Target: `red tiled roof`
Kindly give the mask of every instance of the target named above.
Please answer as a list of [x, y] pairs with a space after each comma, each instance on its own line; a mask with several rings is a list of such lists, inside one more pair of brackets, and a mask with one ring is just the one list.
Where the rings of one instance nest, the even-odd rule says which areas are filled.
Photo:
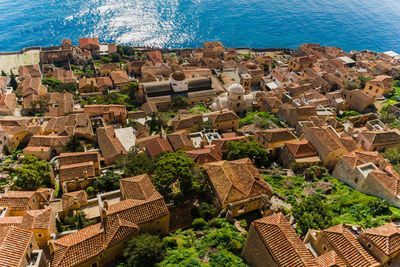
[[118, 216], [119, 218], [127, 221], [133, 223], [140, 225], [168, 215], [169, 213], [168, 209], [162, 196], [156, 191], [152, 196], [145, 200], [127, 199], [111, 205], [109, 205], [107, 212], [108, 217]]
[[24, 215], [22, 220], [21, 227], [27, 229], [47, 229], [49, 230], [55, 226], [55, 221], [52, 209], [43, 209], [39, 210], [33, 210], [25, 211]]
[[222, 156], [217, 150], [214, 145], [214, 147], [195, 150], [187, 151], [186, 152], [187, 157], [191, 158], [198, 164], [202, 164], [219, 161], [222, 160]]
[[16, 226], [20, 227], [22, 222], [23, 216], [8, 216], [6, 217], [0, 217], [0, 227]]
[[34, 238], [33, 233], [29, 231], [15, 226], [5, 227], [0, 228], [0, 266], [5, 267], [10, 267], [21, 266], [23, 258], [26, 254], [32, 241]]
[[383, 252], [385, 255], [389, 256], [397, 253], [400, 249], [400, 232], [398, 228], [393, 222], [386, 224], [379, 227], [369, 229], [361, 233], [361, 236], [364, 236]]
[[145, 148], [152, 158], [153, 158], [164, 152], [169, 151], [174, 152], [174, 151], [169, 142], [168, 141], [168, 140], [160, 138], [156, 138], [145, 145]]
[[318, 154], [315, 150], [307, 140], [303, 140], [299, 141], [291, 141], [286, 143], [285, 145], [294, 157], [295, 158], [299, 158], [308, 157], [317, 156]]
[[231, 161], [221, 161], [210, 163], [204, 165], [210, 180], [222, 204], [226, 204], [243, 200], [263, 194], [271, 197], [272, 190], [268, 184], [263, 179], [261, 175], [253, 165], [249, 158], [242, 159]]
[[175, 152], [185, 147], [195, 148], [194, 147], [194, 146], [190, 138], [189, 139], [189, 134], [187, 130], [183, 130], [181, 131], [176, 132], [168, 134], [167, 133], [167, 138], [171, 145]]
[[148, 174], [144, 174], [137, 176], [128, 178], [120, 179], [120, 184], [121, 192], [124, 192], [126, 198], [133, 199], [145, 200], [149, 199], [152, 195], [156, 193], [156, 191], [152, 183]]
[[1, 196], [0, 201], [0, 206], [4, 206], [15, 210], [27, 210], [30, 208], [28, 207], [30, 199], [34, 197], [34, 195], [38, 192], [34, 191], [7, 191]]
[[347, 267], [347, 266], [343, 261], [337, 254], [335, 251], [330, 251], [316, 258], [317, 261], [320, 267]]
[[342, 224], [323, 230], [322, 232], [336, 251], [343, 261], [352, 266], [369, 266], [378, 263], [362, 246], [353, 234]]
[[281, 212], [252, 222], [252, 225], [258, 233], [264, 244], [271, 253], [279, 266], [303, 266], [307, 267], [312, 266], [319, 266], [316, 260], [298, 236], [288, 221]]
[[296, 140], [297, 138], [289, 129], [285, 128], [280, 128], [276, 129], [272, 129], [260, 131], [256, 132], [256, 135], [259, 135], [269, 143], [281, 142], [286, 141], [292, 140]]

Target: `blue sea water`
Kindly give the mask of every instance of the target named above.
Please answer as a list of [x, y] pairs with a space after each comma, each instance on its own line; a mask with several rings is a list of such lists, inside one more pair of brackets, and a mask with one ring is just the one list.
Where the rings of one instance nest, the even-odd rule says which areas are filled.
[[79, 37], [98, 36], [101, 41], [108, 42], [115, 41], [119, 43], [172, 48], [193, 47], [201, 46], [202, 42], [219, 40], [227, 47], [287, 47], [294, 48], [305, 42], [316, 42], [325, 45], [343, 47], [346, 51], [367, 49], [379, 51], [390, 50], [400, 52], [400, 0], [220, 0], [0, 0], [0, 51], [14, 51], [31, 46], [45, 46], [60, 45], [62, 38], [70, 38], [77, 45]]

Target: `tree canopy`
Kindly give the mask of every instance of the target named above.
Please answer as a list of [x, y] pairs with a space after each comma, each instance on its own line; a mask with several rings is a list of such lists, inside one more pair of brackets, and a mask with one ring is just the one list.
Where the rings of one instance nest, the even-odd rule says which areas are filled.
[[118, 190], [120, 187], [119, 181], [122, 177], [118, 174], [108, 170], [105, 174], [96, 179], [94, 183], [94, 189], [98, 192], [107, 192], [115, 190]]
[[249, 158], [254, 161], [254, 162], [257, 167], [266, 166], [268, 162], [267, 151], [258, 143], [254, 141], [250, 142], [245, 142], [241, 140], [236, 142], [232, 141], [228, 142], [228, 151], [226, 155], [226, 160], [234, 160], [242, 158]]
[[15, 174], [17, 178], [15, 182], [15, 186], [22, 190], [29, 191], [33, 191], [41, 187], [52, 187], [51, 178], [51, 168], [48, 162], [43, 160], [39, 160], [33, 156], [25, 156], [22, 162], [22, 166], [15, 168]]
[[81, 143], [78, 138], [74, 135], [67, 143], [63, 149], [63, 152], [84, 152], [84, 148], [81, 144]]
[[319, 230], [328, 228], [332, 226], [333, 214], [331, 211], [329, 206], [324, 203], [319, 195], [313, 195], [306, 198], [299, 203], [295, 204], [292, 209], [292, 214], [296, 223], [296, 228], [300, 235], [305, 235], [309, 229], [314, 229]]
[[205, 171], [202, 167], [194, 163], [193, 159], [186, 157], [185, 153], [177, 152], [175, 153], [171, 152], [167, 152], [161, 155], [155, 164], [154, 177], [153, 183], [155, 187], [166, 199], [178, 201], [180, 199], [198, 195], [206, 191]]
[[141, 154], [139, 154], [136, 150], [132, 149], [128, 152], [128, 155], [122, 159], [118, 161], [117, 162], [118, 167], [122, 168], [124, 173], [125, 178], [126, 177], [130, 177], [139, 175], [147, 173], [151, 173], [150, 172], [152, 168], [152, 163], [145, 155]]
[[172, 97], [171, 102], [171, 106], [175, 108], [181, 108], [187, 106], [188, 102], [188, 99], [186, 97], [182, 96], [174, 96], [176, 97]]
[[124, 251], [123, 255], [127, 260], [126, 262], [128, 266], [137, 267], [146, 267], [155, 266], [155, 264], [163, 260], [165, 253], [165, 249], [159, 237], [154, 235], [151, 235], [147, 233], [143, 233], [132, 238], [128, 243]]

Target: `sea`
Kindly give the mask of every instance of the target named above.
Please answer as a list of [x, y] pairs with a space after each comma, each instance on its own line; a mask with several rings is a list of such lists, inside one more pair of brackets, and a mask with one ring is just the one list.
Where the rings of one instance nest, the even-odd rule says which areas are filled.
[[0, 51], [16, 51], [33, 46], [52, 46], [61, 44], [62, 39], [69, 38], [77, 45], [80, 37], [98, 37], [103, 42], [116, 42], [129, 45], [174, 48], [199, 47], [205, 41], [221, 41], [226, 47], [252, 47], [256, 48], [277, 47], [295, 48], [303, 43], [318, 43], [322, 45], [342, 47], [345, 51], [366, 49], [376, 51], [394, 50], [400, 53], [400, 0], [187, 0], [0, 0]]

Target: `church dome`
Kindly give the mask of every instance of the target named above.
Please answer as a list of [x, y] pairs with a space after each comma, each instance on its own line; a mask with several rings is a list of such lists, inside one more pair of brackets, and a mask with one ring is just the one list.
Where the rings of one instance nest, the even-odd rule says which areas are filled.
[[242, 85], [236, 83], [229, 86], [228, 90], [230, 93], [237, 94], [244, 94], [245, 92], [245, 90]]
[[181, 71], [177, 71], [172, 74], [172, 78], [177, 81], [181, 81], [185, 80], [185, 74]]
[[250, 63], [246, 63], [245, 66], [247, 69], [253, 70], [257, 69], [257, 65], [255, 63], [249, 62]]

